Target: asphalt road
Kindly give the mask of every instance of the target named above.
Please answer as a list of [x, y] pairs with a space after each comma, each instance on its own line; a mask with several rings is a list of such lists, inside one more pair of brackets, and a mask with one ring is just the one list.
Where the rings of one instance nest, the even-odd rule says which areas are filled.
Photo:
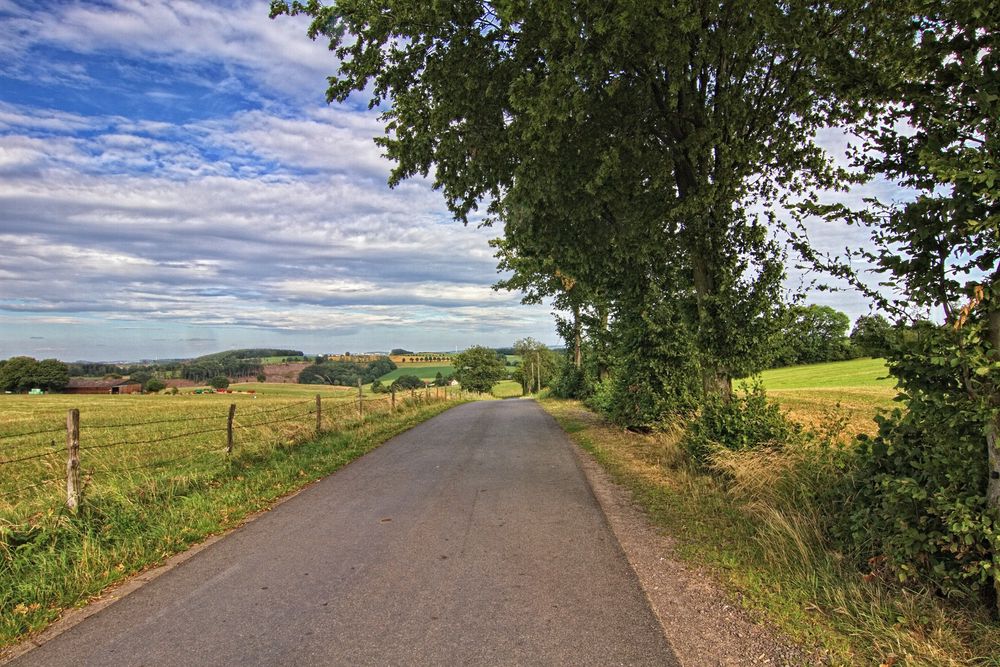
[[16, 665], [254, 665], [555, 664], [561, 665], [678, 664], [576, 461], [567, 437], [533, 401], [509, 400], [461, 405], [398, 437], [192, 557], [186, 562], [17, 660]]

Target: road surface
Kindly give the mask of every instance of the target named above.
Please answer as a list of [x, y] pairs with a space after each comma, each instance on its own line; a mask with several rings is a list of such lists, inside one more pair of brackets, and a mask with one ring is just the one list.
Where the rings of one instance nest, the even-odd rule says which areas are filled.
[[399, 436], [197, 554], [174, 569], [13, 662], [17, 665], [357, 665], [452, 664], [669, 665], [678, 664], [570, 449], [572, 445], [553, 420], [532, 401], [508, 400], [461, 405]]

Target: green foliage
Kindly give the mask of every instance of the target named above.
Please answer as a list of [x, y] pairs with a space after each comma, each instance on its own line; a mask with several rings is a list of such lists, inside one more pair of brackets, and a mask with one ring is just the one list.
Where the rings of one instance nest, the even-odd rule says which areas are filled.
[[414, 352], [401, 348], [395, 348], [390, 351], [390, 355], [411, 355], [415, 354]]
[[424, 381], [414, 375], [402, 375], [395, 379], [390, 386], [391, 391], [399, 391], [415, 389], [424, 387]]
[[224, 389], [229, 387], [230, 383], [229, 378], [223, 375], [210, 378], [209, 385], [216, 389]]
[[830, 307], [809, 304], [805, 306], [791, 306], [786, 314], [781, 331], [776, 337], [773, 365], [777, 367], [784, 366], [845, 360], [851, 358], [853, 354], [849, 340], [846, 335], [850, 324], [849, 316]]
[[256, 377], [257, 382], [261, 383], [266, 382], [267, 376], [266, 378], [266, 374], [262, 373], [258, 373]]
[[507, 377], [505, 361], [494, 349], [481, 346], [474, 346], [454, 356], [455, 376], [464, 389], [487, 394], [494, 385]]
[[380, 380], [376, 379], [371, 384], [371, 389], [372, 393], [387, 393], [389, 390], [389, 388], [385, 387]]
[[38, 361], [31, 357], [21, 356], [11, 358], [0, 364], [0, 391], [24, 392], [36, 387], [50, 392], [64, 389], [69, 379], [67, 364], [54, 359], [49, 359]]
[[308, 366], [299, 373], [298, 382], [304, 384], [324, 384], [346, 386], [354, 386], [359, 382], [366, 384], [374, 381], [396, 369], [396, 365], [387, 357], [380, 357], [374, 361], [363, 364], [355, 362], [341, 361], [326, 361]]
[[675, 417], [693, 412], [702, 396], [701, 368], [698, 364], [695, 341], [676, 305], [665, 301], [654, 306], [650, 305], [639, 319], [624, 312], [619, 319], [618, 335], [614, 344], [616, 357], [608, 379], [600, 384], [590, 403], [616, 424], [631, 428], [648, 428]]
[[156, 378], [152, 378], [147, 380], [144, 386], [144, 391], [148, 393], [153, 393], [161, 391], [166, 388], [165, 383], [161, 380]]
[[583, 368], [579, 368], [564, 359], [557, 375], [552, 385], [552, 395], [559, 398], [567, 398], [584, 399], [590, 396], [592, 389], [587, 381], [586, 373]]
[[[849, 534], [863, 556], [884, 559], [886, 568], [902, 581], [928, 581], [947, 594], [989, 589], [1000, 562], [996, 554], [1000, 541], [1000, 520], [986, 500], [989, 475], [987, 437], [995, 409], [983, 405], [980, 392], [1000, 380], [1000, 369], [986, 358], [990, 351], [982, 337], [986, 326], [978, 317], [959, 330], [923, 322], [916, 330], [916, 336], [896, 342], [888, 357], [892, 374], [900, 380], [907, 408], [878, 418], [879, 432], [874, 439], [863, 438], [858, 452], [862, 466], [855, 479], [857, 499], [849, 516]], [[970, 367], [979, 369], [966, 378]]]
[[892, 326], [884, 316], [878, 314], [867, 316], [859, 316], [850, 335], [852, 345], [863, 355], [875, 358], [886, 356], [890, 348], [891, 340], [894, 334]]
[[707, 462], [715, 450], [719, 448], [736, 451], [764, 448], [779, 448], [790, 443], [798, 429], [786, 419], [777, 404], [768, 401], [762, 384], [757, 380], [746, 391], [734, 393], [731, 401], [726, 402], [717, 397], [709, 397], [703, 404], [697, 417], [690, 422], [681, 444], [694, 460], [702, 464]]

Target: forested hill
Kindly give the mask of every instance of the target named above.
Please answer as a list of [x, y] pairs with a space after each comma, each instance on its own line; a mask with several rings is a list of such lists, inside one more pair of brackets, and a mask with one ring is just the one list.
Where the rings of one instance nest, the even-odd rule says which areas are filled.
[[261, 348], [250, 348], [227, 351], [201, 356], [183, 364], [181, 368], [181, 374], [183, 378], [198, 381], [205, 381], [217, 376], [238, 377], [257, 375], [263, 373], [263, 359], [269, 357], [303, 357], [303, 352], [296, 350]]

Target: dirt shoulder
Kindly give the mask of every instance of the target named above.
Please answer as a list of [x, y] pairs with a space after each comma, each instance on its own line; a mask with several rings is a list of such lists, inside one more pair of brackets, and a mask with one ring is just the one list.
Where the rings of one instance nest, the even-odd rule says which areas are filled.
[[[671, 646], [682, 665], [789, 665], [822, 664], [822, 660], [809, 654], [771, 628], [753, 620], [707, 571], [683, 562], [675, 556], [675, 540], [657, 529], [632, 499], [630, 491], [614, 482], [608, 472], [578, 445], [574, 443], [574, 451], [595, 495], [638, 578]], [[582, 409], [579, 420], [587, 422], [596, 418]]]

